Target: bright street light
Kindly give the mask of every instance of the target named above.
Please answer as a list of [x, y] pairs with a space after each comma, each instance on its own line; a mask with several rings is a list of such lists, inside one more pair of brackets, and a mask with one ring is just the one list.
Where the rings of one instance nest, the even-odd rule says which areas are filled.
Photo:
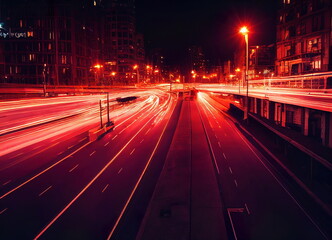
[[247, 119], [248, 117], [249, 106], [248, 89], [248, 70], [249, 60], [248, 53], [249, 49], [248, 38], [249, 31], [247, 27], [245, 26], [243, 26], [240, 30], [239, 32], [244, 36], [245, 42], [245, 69], [244, 80], [246, 84], [246, 102], [245, 106], [244, 119]]

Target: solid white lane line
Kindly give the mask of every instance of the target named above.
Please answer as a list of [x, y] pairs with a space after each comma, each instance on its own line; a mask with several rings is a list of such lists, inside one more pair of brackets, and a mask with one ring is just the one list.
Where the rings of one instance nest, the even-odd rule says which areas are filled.
[[104, 145], [105, 147], [110, 143], [108, 142], [105, 144]]
[[[128, 206], [142, 179], [145, 174], [146, 171], [160, 143], [165, 131], [167, 126], [168, 126], [170, 119], [170, 117], [165, 125], [163, 130], [153, 151], [150, 156], [150, 157], [143, 170], [137, 182], [128, 199], [120, 214], [109, 235], [107, 239], [108, 240], [110, 240], [121, 219]], [[174, 111], [174, 107], [173, 110], [171, 114], [172, 115]]]
[[73, 167], [73, 168], [68, 171], [71, 172], [76, 169], [79, 165], [78, 163], [77, 165]]
[[143, 139], [139, 142], [141, 143], [145, 140]]
[[4, 209], [0, 212], [0, 215], [4, 213], [8, 208], [6, 208]]
[[[257, 154], [250, 145], [247, 140], [246, 141], [240, 132], [240, 131], [233, 127], [231, 125], [228, 121], [224, 121], [231, 129], [235, 129], [235, 131], [240, 137], [243, 141], [249, 148], [252, 152], [257, 158], [265, 168], [272, 176], [276, 181], [284, 190], [295, 203], [299, 208], [306, 216], [311, 222], [318, 230], [322, 235], [325, 239], [329, 239], [328, 238], [318, 225], [311, 217], [306, 211], [295, 198], [286, 188], [279, 180], [276, 176], [267, 166], [264, 162]], [[226, 136], [227, 136], [226, 132], [225, 135]]]
[[115, 135], [112, 139], [113, 140], [119, 135]]
[[227, 159], [226, 155], [223, 153], [224, 158]]
[[307, 212], [300, 204], [295, 198], [286, 188], [279, 180], [275, 174], [270, 170], [264, 162], [257, 154], [254, 150], [249, 144], [242, 136], [238, 130], [236, 129], [237, 134], [240, 136], [243, 141], [249, 148], [259, 161], [271, 175], [276, 181], [284, 190], [299, 208], [306, 216], [311, 222], [318, 230], [322, 235], [325, 239], [329, 239], [328, 238], [318, 225], [311, 217]]
[[122, 171], [124, 169], [122, 168], [121, 168], [118, 172], [119, 175]]
[[234, 182], [236, 186], [237, 188], [238, 186], [237, 180], [234, 180]]
[[[96, 181], [117, 158], [127, 147], [133, 140], [150, 122], [150, 120], [148, 120], [135, 134], [122, 148], [98, 173], [69, 203], [49, 222], [37, 235], [34, 239], [35, 240], [40, 238], [54, 223], [55, 222], [67, 211], [74, 202], [76, 202], [79, 197]], [[114, 226], [111, 232], [110, 236], [111, 236], [119, 222], [132, 197], [138, 186], [138, 185], [142, 178], [144, 173], [145, 173], [146, 169], [152, 158], [152, 156], [151, 156], [144, 170], [139, 179], [139, 180], [130, 196], [130, 197], [126, 203], [126, 204]], [[164, 128], [163, 132], [159, 139], [157, 144], [154, 150], [153, 155], [156, 150], [157, 146], [161, 140], [162, 136], [165, 131], [167, 124], [166, 124]], [[4, 197], [5, 195], [0, 198], [0, 199]], [[7, 195], [10, 193], [6, 194]]]
[[67, 156], [63, 158], [57, 162], [52, 165], [41, 172], [37, 174], [33, 177], [29, 179], [13, 189], [4, 194], [0, 197], [0, 199], [2, 199], [15, 191], [25, 185], [41, 175], [51, 169], [55, 166], [62, 162], [73, 155], [77, 152], [81, 150], [83, 148], [90, 144], [90, 142], [89, 142], [84, 145]]
[[90, 155], [90, 157], [97, 152], [95, 151], [93, 151]]
[[245, 202], [245, 207], [247, 211], [248, 215], [250, 215], [251, 214], [248, 207], [246, 203]]
[[51, 186], [49, 186], [49, 187], [39, 194], [39, 197], [43, 195], [45, 193], [51, 188], [53, 187]]
[[107, 184], [102, 191], [102, 193], [108, 188], [109, 184]]
[[11, 182], [13, 180], [8, 180], [8, 181], [2, 184], [2, 186], [4, 186]]
[[135, 149], [135, 148], [131, 151], [130, 155], [132, 155], [134, 153]]
[[232, 175], [233, 173], [231, 167], [229, 167], [229, 170]]

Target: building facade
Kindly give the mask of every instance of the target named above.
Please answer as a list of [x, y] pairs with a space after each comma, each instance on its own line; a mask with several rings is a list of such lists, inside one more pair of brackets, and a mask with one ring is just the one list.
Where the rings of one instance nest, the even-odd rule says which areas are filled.
[[50, 0], [21, 0], [15, 1], [5, 0], [0, 2], [0, 83], [40, 84], [55, 85], [96, 85], [129, 84], [133, 83], [135, 78], [133, 67], [136, 63], [144, 62], [145, 57], [143, 36], [136, 33], [135, 26], [135, 12], [134, 0], [60, 0], [56, 1]]
[[276, 50], [277, 54], [276, 65], [276, 71], [277, 75], [282, 76], [302, 74], [324, 71], [332, 71], [331, 40], [332, 2], [329, 0], [282, 0], [278, 14], [277, 37]]
[[3, 56], [0, 67], [0, 78], [3, 83], [47, 84], [56, 85], [83, 85], [96, 84], [93, 74], [89, 71], [93, 62], [100, 57], [100, 52], [99, 47], [101, 38], [99, 29], [97, 25], [98, 20], [97, 7], [96, 1], [47, 1], [35, 0], [29, 1], [21, 0], [19, 1], [2, 1], [1, 6], [1, 29], [0, 44], [2, 48]]
[[[135, 1], [133, 0], [112, 0], [104, 2], [106, 16], [105, 25], [105, 62], [111, 63], [112, 71], [116, 72], [115, 84], [131, 84], [136, 82], [140, 75], [139, 72], [142, 71], [142, 64], [144, 61], [145, 56], [143, 35], [136, 32]], [[133, 69], [137, 64], [137, 68]]]

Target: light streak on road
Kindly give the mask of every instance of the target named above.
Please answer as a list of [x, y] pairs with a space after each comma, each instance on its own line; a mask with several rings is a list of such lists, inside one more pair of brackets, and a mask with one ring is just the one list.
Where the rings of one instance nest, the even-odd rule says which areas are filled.
[[155, 114], [154, 113], [153, 117], [146, 121], [146, 122], [134, 135], [117, 153], [97, 174], [95, 176], [75, 197], [54, 217], [37, 235], [34, 239], [38, 239], [56, 222], [72, 205], [74, 203], [81, 197], [81, 195], [85, 193], [91, 186], [106, 170], [131, 143], [137, 136], [140, 132], [144, 130], [147, 125], [159, 114], [160, 114], [160, 110]]

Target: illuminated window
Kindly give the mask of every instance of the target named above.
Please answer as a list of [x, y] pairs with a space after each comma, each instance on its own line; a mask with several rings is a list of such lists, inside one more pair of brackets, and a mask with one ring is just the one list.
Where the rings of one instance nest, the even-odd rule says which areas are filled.
[[23, 20], [20, 20], [19, 22], [21, 29], [23, 26]]
[[311, 62], [312, 68], [312, 69], [319, 70], [321, 69], [321, 60], [316, 60]]
[[33, 31], [29, 31], [28, 33], [27, 31], [27, 36], [29, 37], [33, 37]]
[[35, 54], [29, 54], [29, 61], [34, 61], [35, 59]]
[[63, 55], [61, 57], [61, 62], [62, 64], [66, 64], [67, 62], [67, 56]]

